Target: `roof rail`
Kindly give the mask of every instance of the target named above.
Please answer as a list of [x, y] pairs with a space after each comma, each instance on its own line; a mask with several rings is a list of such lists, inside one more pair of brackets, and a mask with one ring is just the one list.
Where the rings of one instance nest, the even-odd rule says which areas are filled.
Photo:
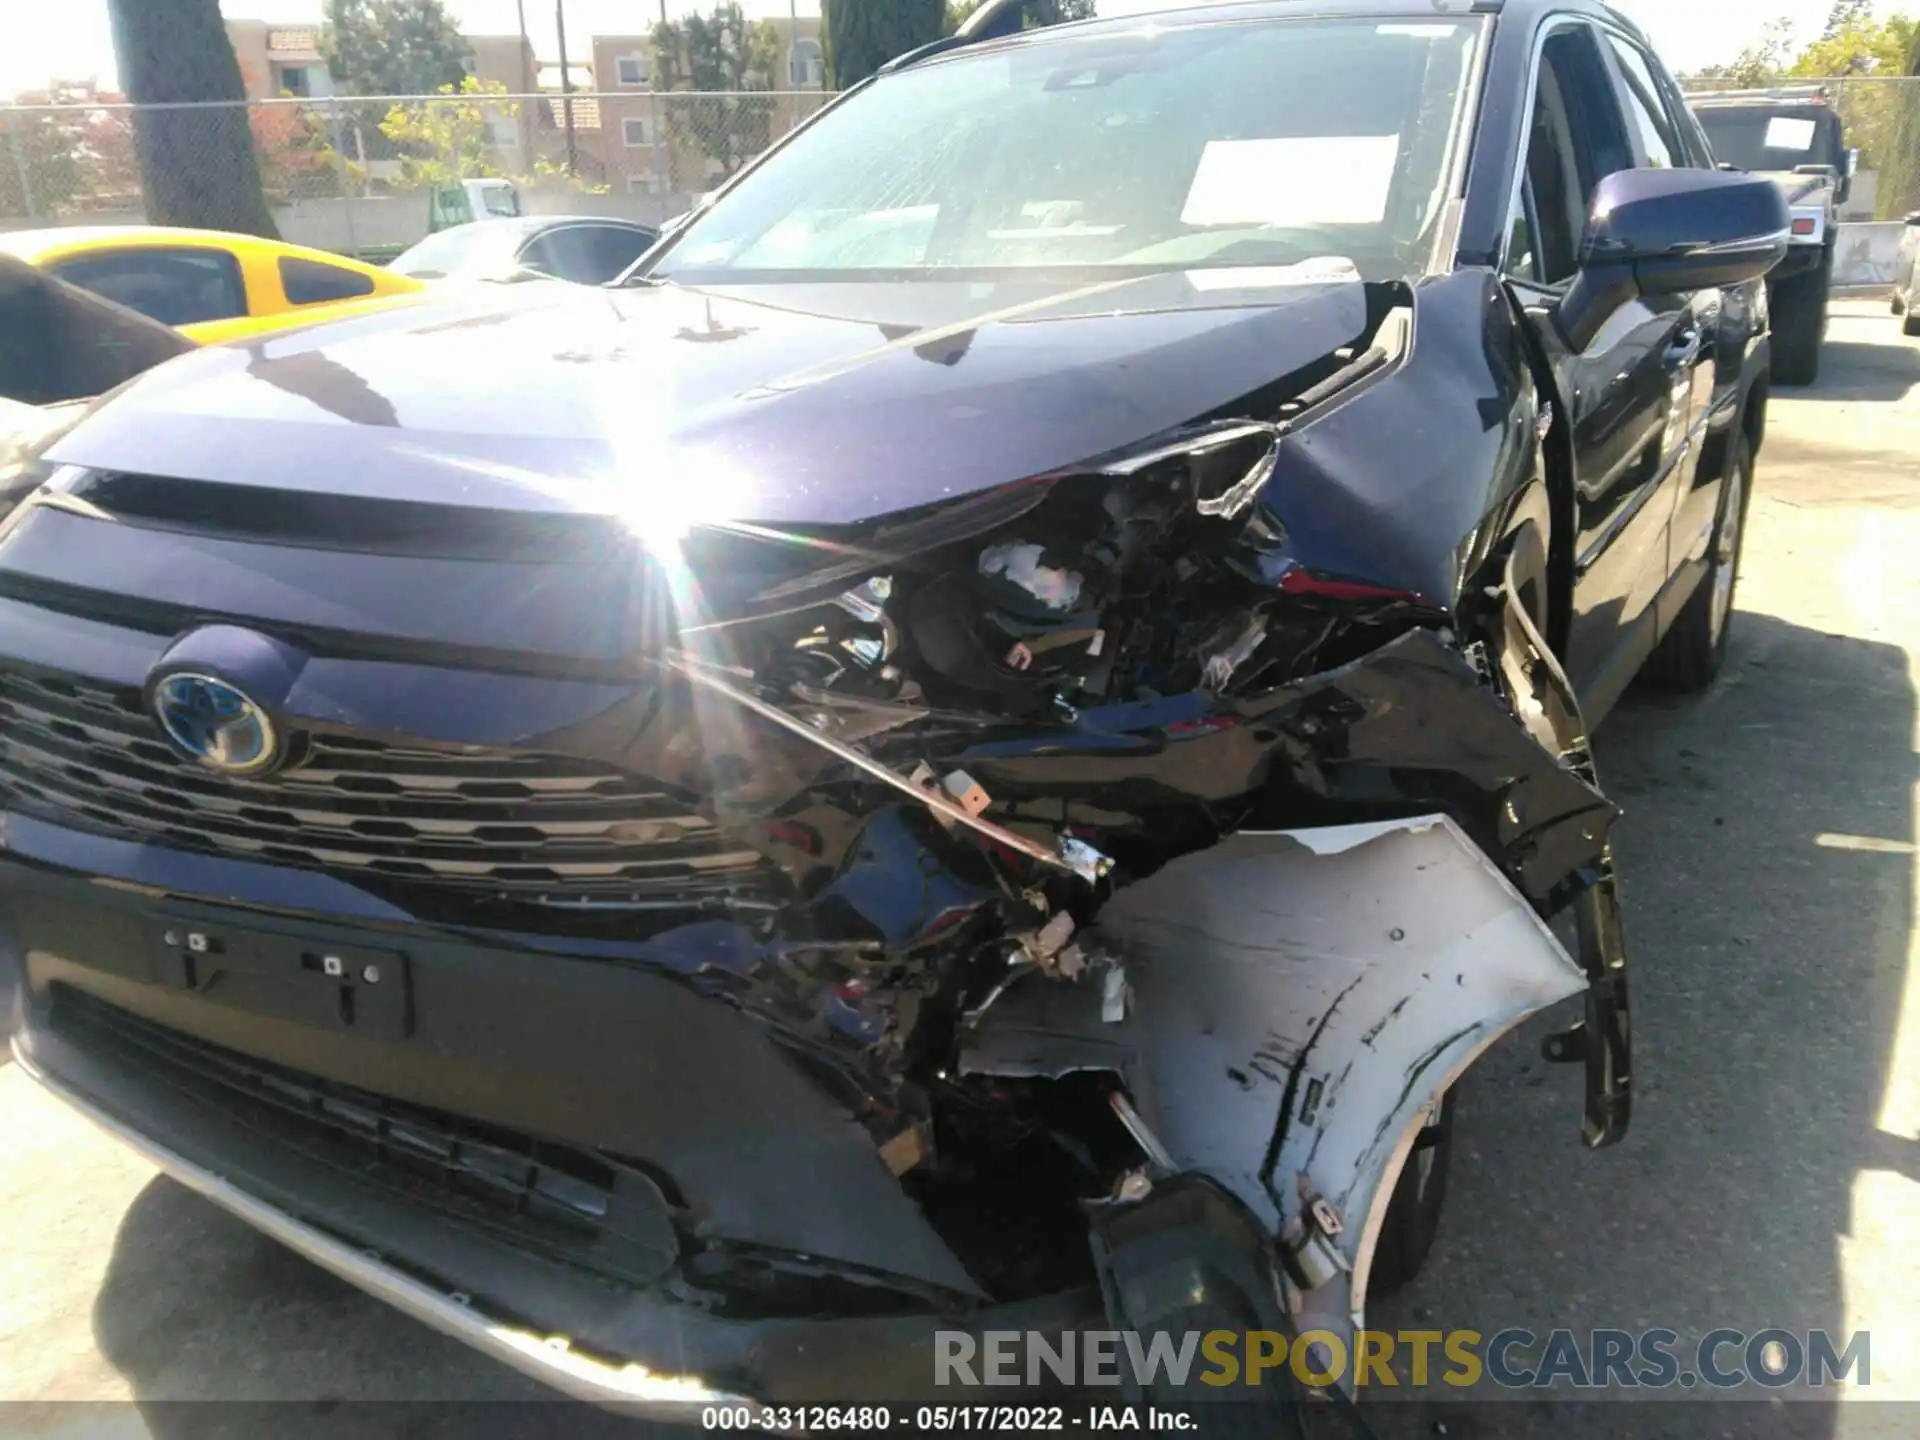
[[[1016, 34], [1023, 28], [1029, 7], [1040, 0], [985, 0], [962, 23], [955, 34], [922, 46], [883, 65], [877, 73], [885, 74], [966, 45]], [[1490, 13], [1498, 11], [1505, 0], [1429, 0], [1435, 9], [1443, 13], [1463, 12]], [[1215, 0], [1165, 0], [1164, 10], [1176, 11], [1204, 6]]]
[[890, 74], [908, 67], [932, 56], [963, 47], [970, 42], [958, 35], [953, 35], [934, 40], [883, 63], [875, 72], [876, 76]]

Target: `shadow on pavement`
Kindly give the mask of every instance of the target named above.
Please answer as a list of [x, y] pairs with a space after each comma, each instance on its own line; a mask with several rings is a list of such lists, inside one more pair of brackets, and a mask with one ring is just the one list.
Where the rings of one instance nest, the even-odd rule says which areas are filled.
[[[1852, 1226], [1852, 1186], [1863, 1169], [1920, 1177], [1915, 1144], [1877, 1130], [1911, 946], [1913, 813], [1915, 694], [1904, 651], [1741, 612], [1724, 676], [1704, 698], [1633, 695], [1597, 737], [1602, 782], [1626, 812], [1617, 834], [1633, 968], [1636, 1110], [1631, 1134], [1616, 1150], [1584, 1154], [1577, 1139], [1579, 1074], [1537, 1058], [1543, 1020], [1494, 1049], [1463, 1091], [1449, 1202], [1433, 1261], [1413, 1287], [1369, 1315], [1375, 1328], [1505, 1330], [1673, 1329], [1683, 1370], [1702, 1336], [1717, 1328], [1840, 1332], [1847, 1322], [1839, 1243]], [[1460, 1405], [1467, 1393], [1433, 1384], [1410, 1404], [1365, 1407], [1383, 1436], [1858, 1435], [1871, 1410], [1902, 1434], [1920, 1434], [1920, 1406], [1846, 1406], [1848, 1424], [1802, 1386], [1771, 1392], [1804, 1401], [1775, 1406], [1758, 1386], [1736, 1392], [1741, 1405], [1674, 1407], [1714, 1392], [1673, 1388], [1641, 1401], [1540, 1406], [1574, 1392], [1503, 1392], [1484, 1382], [1470, 1398], [1518, 1403]]]
[[1901, 340], [1899, 321], [1887, 315], [1888, 337], [1900, 344], [1870, 343], [1829, 339], [1823, 346], [1821, 381], [1814, 387], [1783, 390], [1782, 395], [1811, 402], [1901, 401], [1920, 384], [1920, 347]]
[[159, 1440], [245, 1440], [262, 1435], [421, 1440], [472, 1436], [495, 1440], [537, 1440], [556, 1435], [592, 1439], [674, 1433], [559, 1400], [555, 1394], [378, 1303], [163, 1176], [146, 1186], [125, 1215], [92, 1317], [99, 1350], [130, 1383], [148, 1434]]

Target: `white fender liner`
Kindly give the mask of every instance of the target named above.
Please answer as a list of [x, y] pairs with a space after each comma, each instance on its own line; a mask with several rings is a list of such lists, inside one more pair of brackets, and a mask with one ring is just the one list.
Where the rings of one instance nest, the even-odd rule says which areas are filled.
[[[1298, 1331], [1327, 1330], [1350, 1349], [1361, 1319], [1370, 1262], [1390, 1194], [1430, 1106], [1487, 1046], [1530, 1014], [1587, 989], [1587, 978], [1517, 890], [1449, 818], [1436, 816], [1321, 829], [1241, 834], [1173, 863], [1115, 895], [1089, 937], [1124, 970], [1129, 1003], [1118, 1024], [1101, 1020], [1103, 983], [1026, 979], [991, 1010], [961, 1063], [975, 1073], [1034, 1076], [1092, 1069], [1115, 1071], [1176, 1171], [1204, 1174], [1237, 1197], [1279, 1238], [1318, 1232], [1339, 1258], [1315, 1284], [1295, 1283], [1288, 1297]], [[1332, 1214], [1337, 1234], [1310, 1218]]]

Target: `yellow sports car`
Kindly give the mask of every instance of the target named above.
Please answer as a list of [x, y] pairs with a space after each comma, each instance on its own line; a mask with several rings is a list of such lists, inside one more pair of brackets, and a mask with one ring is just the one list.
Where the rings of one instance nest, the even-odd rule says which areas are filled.
[[234, 340], [385, 305], [426, 288], [423, 282], [324, 251], [243, 234], [152, 226], [102, 226], [28, 230], [0, 234], [0, 252], [27, 262], [68, 283], [93, 292], [177, 329], [200, 344]]

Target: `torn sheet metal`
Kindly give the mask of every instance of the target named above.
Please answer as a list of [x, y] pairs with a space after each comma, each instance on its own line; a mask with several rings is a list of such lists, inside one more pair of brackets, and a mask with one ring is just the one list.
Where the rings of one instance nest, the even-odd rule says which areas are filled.
[[[993, 841], [1050, 867], [1076, 875], [1090, 883], [1104, 874], [1110, 862], [1091, 847], [1068, 836], [1052, 848], [990, 822], [981, 815], [986, 805], [970, 806], [967, 795], [956, 799], [941, 789], [915, 783], [909, 776], [899, 774], [860, 751], [814, 729], [801, 720], [737, 687], [711, 668], [683, 655], [668, 656], [668, 666], [697, 686], [728, 698], [748, 711], [793, 734], [804, 737], [861, 772], [915, 798], [942, 819], [975, 829]], [[969, 779], [967, 790], [977, 789]]]
[[[1563, 896], [1569, 879], [1601, 858], [1617, 810], [1562, 753], [1561, 731], [1523, 729], [1502, 699], [1482, 684], [1461, 652], [1431, 631], [1418, 628], [1349, 664], [1274, 687], [1255, 699], [1191, 703], [1176, 716], [1171, 701], [1155, 706], [1120, 704], [1079, 712], [1073, 730], [972, 746], [957, 758], [1014, 815], [1023, 798], [1045, 796], [1075, 818], [1077, 806], [1114, 808], [1114, 796], [1134, 798], [1138, 808], [1167, 794], [1221, 804], [1255, 793], [1276, 775], [1287, 788], [1360, 814], [1389, 804], [1412, 811], [1456, 803], [1530, 898], [1543, 901]], [[1186, 733], [1175, 743], [1164, 742], [1176, 719]]]
[[1300, 1323], [1343, 1331], [1357, 1326], [1370, 1260], [1395, 1179], [1429, 1107], [1484, 1048], [1529, 1014], [1584, 990], [1587, 979], [1518, 891], [1450, 819], [1432, 816], [1313, 830], [1235, 834], [1214, 849], [1179, 859], [1113, 897], [1085, 939], [1123, 962], [1133, 1002], [1122, 1025], [1102, 1023], [1100, 987], [1028, 983], [1003, 998], [962, 1056], [963, 1069], [995, 1075], [1056, 1075], [1073, 1070], [1110, 1069], [1122, 1076], [1143, 1119], [1179, 1170], [1206, 1174], [1235, 1195], [1279, 1235], [1321, 1198], [1340, 1222], [1332, 1242], [1345, 1268], [1299, 1299]]
[[[1626, 946], [1618, 883], [1609, 838], [1581, 871], [1561, 882], [1560, 891], [1578, 886], [1575, 904], [1581, 963], [1589, 979], [1585, 1016], [1579, 1024], [1547, 1041], [1545, 1057], [1558, 1063], [1583, 1063], [1587, 1075], [1582, 1139], [1591, 1149], [1613, 1144], [1623, 1138], [1631, 1119], [1631, 1031]], [[1598, 793], [1598, 776], [1587, 727], [1571, 682], [1518, 596], [1514, 557], [1510, 556], [1504, 584], [1503, 639], [1498, 661], [1517, 717], [1542, 746], [1557, 754], [1565, 768]]]

